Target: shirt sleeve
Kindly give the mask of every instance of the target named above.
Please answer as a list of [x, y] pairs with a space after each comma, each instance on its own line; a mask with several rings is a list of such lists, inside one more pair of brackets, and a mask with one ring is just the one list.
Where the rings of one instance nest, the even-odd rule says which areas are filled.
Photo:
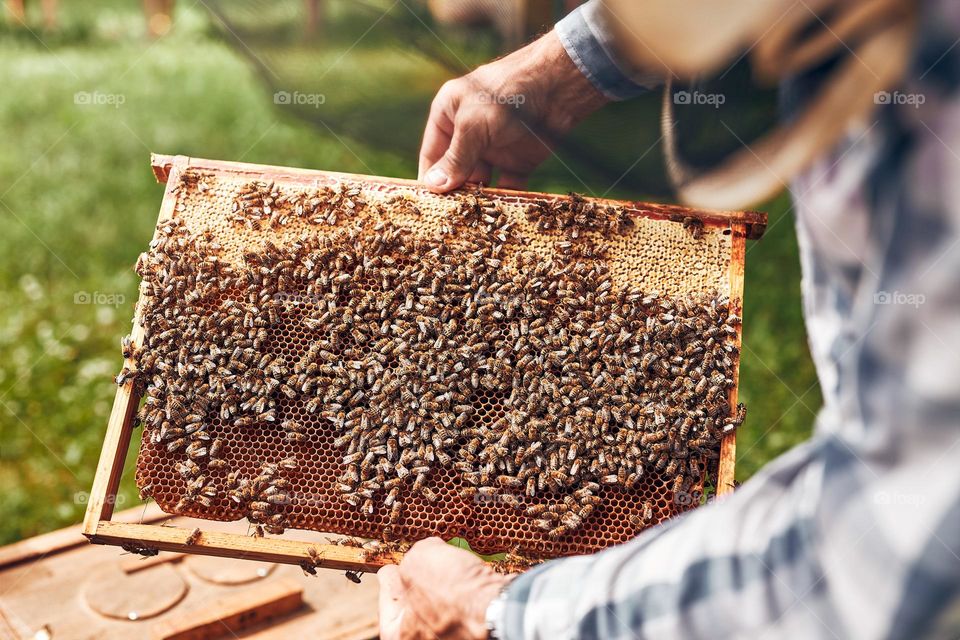
[[508, 588], [499, 620], [493, 621], [497, 637], [506, 640], [545, 640], [559, 638], [650, 638], [665, 639], [752, 638], [925, 637], [951, 602], [956, 606], [960, 558], [956, 536], [960, 523], [956, 475], [942, 453], [958, 443], [954, 435], [932, 438], [929, 430], [917, 439], [930, 439], [894, 462], [899, 453], [864, 450], [836, 435], [817, 438], [780, 457], [732, 496], [659, 525], [630, 542], [591, 556], [581, 556], [548, 562], [515, 579]]
[[625, 100], [642, 94], [659, 83], [663, 80], [654, 74], [631, 75], [627, 70], [627, 66], [617, 59], [611, 37], [611, 30], [606, 26], [604, 14], [599, 9], [599, 0], [591, 0], [573, 11], [555, 25], [555, 31], [566, 51], [577, 67], [601, 93], [613, 100]]
[[[823, 585], [823, 573], [813, 540], [813, 509], [806, 508], [817, 499], [800, 488], [817, 487], [823, 474], [816, 455], [824, 445], [811, 444], [791, 453], [720, 505], [706, 506], [648, 531], [634, 540], [600, 553], [549, 562], [517, 578], [508, 589], [501, 619], [496, 625], [497, 635], [505, 640], [563, 638], [685, 638], [755, 637], [782, 621], [791, 607], [799, 607], [797, 593], [811, 598]], [[796, 629], [799, 637], [819, 638], [828, 635], [824, 630]]]

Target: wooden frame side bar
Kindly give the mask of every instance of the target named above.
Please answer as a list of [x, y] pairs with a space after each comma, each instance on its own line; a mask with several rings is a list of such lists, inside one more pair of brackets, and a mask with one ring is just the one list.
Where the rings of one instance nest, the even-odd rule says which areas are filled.
[[[739, 306], [731, 308], [730, 312], [742, 316], [742, 303], [744, 288], [744, 278], [746, 235], [745, 224], [737, 223], [732, 226], [730, 267], [728, 272], [729, 278], [729, 295], [731, 302], [739, 301]], [[725, 436], [721, 443], [716, 492], [718, 496], [726, 495], [734, 490], [735, 486], [736, 430]], [[742, 345], [742, 326], [735, 338], [735, 345], [738, 350], [737, 360], [733, 373], [734, 384], [729, 393], [729, 405], [735, 413], [738, 399], [739, 371], [740, 359], [739, 350]]]
[[[111, 519], [117, 492], [131, 438], [133, 417], [137, 407], [139, 398], [134, 397], [133, 381], [129, 380], [118, 389], [108, 422], [106, 433], [89, 498], [82, 531], [88, 537], [96, 534], [100, 524]], [[167, 181], [158, 221], [169, 219], [173, 215], [176, 202], [175, 190], [177, 179]], [[140, 321], [140, 305], [138, 301], [131, 333], [132, 341], [137, 347], [142, 345], [144, 334]], [[168, 175], [175, 178], [187, 160], [184, 156], [172, 159]], [[133, 368], [136, 364], [130, 359], [126, 359], [123, 366]]]

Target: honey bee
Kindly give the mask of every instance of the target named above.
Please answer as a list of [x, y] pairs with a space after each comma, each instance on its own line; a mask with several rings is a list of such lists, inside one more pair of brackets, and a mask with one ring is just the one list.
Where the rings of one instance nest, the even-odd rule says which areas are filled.
[[174, 440], [170, 442], [166, 445], [166, 452], [171, 453], [183, 449], [188, 445], [188, 438], [182, 437]]
[[126, 552], [140, 555], [145, 558], [155, 556], [159, 554], [159, 549], [148, 547], [135, 541], [125, 541], [119, 546]]
[[201, 537], [202, 533], [199, 528], [195, 528], [188, 536], [185, 541], [185, 545], [193, 545], [197, 543]]
[[202, 471], [199, 465], [196, 464], [193, 460], [188, 458], [183, 462], [178, 464], [176, 468], [179, 474], [184, 478], [189, 479], [198, 476]]
[[208, 449], [201, 440], [198, 440], [191, 442], [187, 445], [185, 450], [188, 456], [193, 460], [205, 458], [208, 454]]
[[400, 517], [402, 513], [402, 503], [398, 499], [391, 508], [389, 518], [389, 525], [397, 525], [399, 521]]
[[286, 438], [288, 441], [300, 443], [307, 441], [308, 437], [306, 431], [306, 427], [301, 423], [295, 420], [287, 420], [282, 423], [282, 427], [286, 430]]
[[132, 337], [129, 334], [121, 339], [121, 353], [125, 359], [133, 358], [135, 353], [135, 349]]
[[125, 366], [115, 378], [115, 383], [119, 386], [123, 386], [129, 381], [135, 381], [139, 375], [139, 371]]
[[284, 505], [290, 503], [290, 499], [288, 494], [284, 492], [279, 492], [273, 493], [265, 492], [266, 497], [266, 501], [272, 505]]
[[552, 528], [548, 532], [548, 537], [552, 539], [556, 539], [561, 537], [565, 535], [569, 532], [569, 527], [562, 524]]

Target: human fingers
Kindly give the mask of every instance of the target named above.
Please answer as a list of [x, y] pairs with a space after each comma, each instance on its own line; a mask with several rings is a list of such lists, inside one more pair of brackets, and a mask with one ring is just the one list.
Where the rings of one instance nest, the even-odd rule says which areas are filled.
[[405, 589], [399, 568], [395, 565], [385, 565], [377, 573], [379, 585], [379, 600], [378, 604], [379, 616], [380, 638], [384, 640], [402, 640], [401, 632], [406, 608], [404, 593]]
[[428, 169], [423, 180], [429, 189], [438, 193], [443, 193], [463, 185], [477, 167], [481, 157], [489, 142], [489, 137], [484, 117], [473, 113], [465, 117], [457, 116], [449, 145], [441, 158]]

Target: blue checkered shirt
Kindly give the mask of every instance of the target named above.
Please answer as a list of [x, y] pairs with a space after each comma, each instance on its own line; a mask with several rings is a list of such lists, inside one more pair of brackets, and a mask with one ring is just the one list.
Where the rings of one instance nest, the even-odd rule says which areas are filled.
[[[960, 638], [960, 100], [957, 93], [960, 64], [960, 1], [947, 0], [923, 3], [920, 36], [911, 71], [898, 90], [880, 98], [870, 121], [852, 128], [835, 149], [792, 183], [803, 270], [803, 302], [811, 349], [825, 400], [812, 439], [774, 460], [730, 496], [649, 530], [633, 541], [594, 555], [550, 561], [514, 580], [494, 632], [502, 639], [623, 638], [684, 639], [703, 638]], [[573, 60], [598, 89], [616, 100], [641, 93], [646, 79], [627, 76], [618, 65], [594, 0], [561, 21], [555, 30]], [[809, 95], [803, 79], [797, 79], [794, 95]]]

